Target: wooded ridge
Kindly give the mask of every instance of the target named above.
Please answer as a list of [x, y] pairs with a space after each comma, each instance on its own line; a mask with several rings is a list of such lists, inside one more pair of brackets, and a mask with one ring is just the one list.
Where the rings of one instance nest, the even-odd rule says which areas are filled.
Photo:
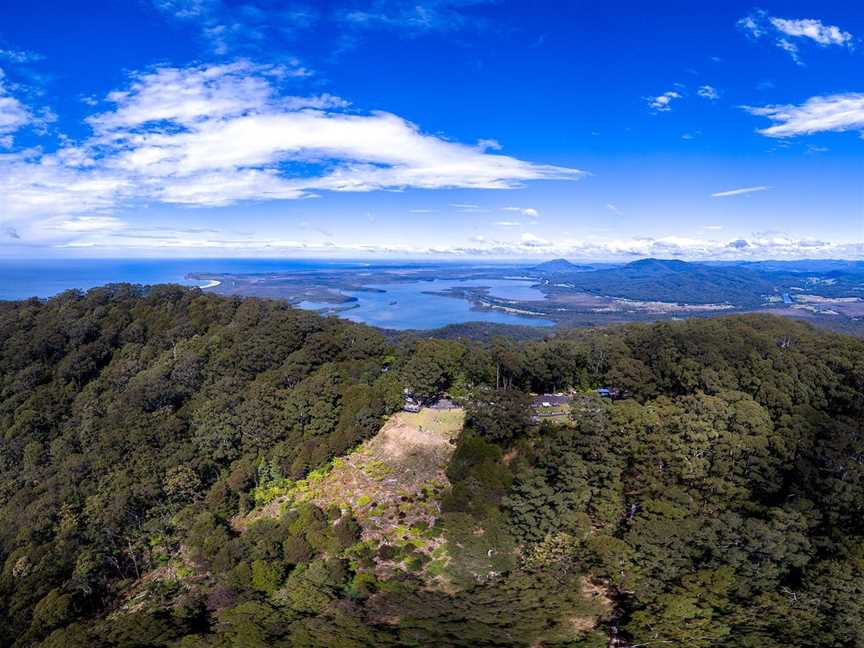
[[[559, 332], [548, 339], [479, 341], [384, 336], [375, 329], [291, 308], [283, 302], [221, 297], [174, 286], [114, 286], [0, 306], [0, 645], [45, 647], [548, 646], [666, 645], [696, 647], [856, 647], [864, 636], [864, 438], [864, 341], [771, 316], [743, 316]], [[422, 401], [446, 394], [464, 408], [464, 427], [460, 415], [391, 419], [403, 407], [405, 388]], [[567, 393], [569, 415], [534, 417], [531, 394]], [[407, 439], [416, 442], [404, 461], [395, 461], [392, 448]], [[366, 484], [369, 492], [338, 493], [342, 484]], [[598, 396], [600, 387], [614, 388], [615, 399]]]

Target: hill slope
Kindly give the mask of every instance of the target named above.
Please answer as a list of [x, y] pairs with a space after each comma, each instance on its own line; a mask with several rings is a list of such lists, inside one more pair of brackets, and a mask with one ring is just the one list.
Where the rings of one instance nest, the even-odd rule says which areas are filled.
[[605, 295], [638, 300], [701, 304], [714, 303], [720, 304], [729, 303], [740, 307], [757, 306], [763, 302], [763, 295], [772, 294], [777, 290], [777, 279], [758, 271], [736, 266], [717, 267], [677, 260], [643, 259], [621, 267], [577, 274], [567, 280], [576, 288]]
[[449, 486], [446, 471], [464, 420], [464, 410], [435, 411], [427, 408], [418, 413], [401, 412], [391, 416], [376, 435], [349, 454], [335, 459], [314, 478], [269, 485], [255, 495], [260, 506], [234, 522], [235, 528], [245, 529], [257, 520], [280, 517], [284, 509], [311, 503], [325, 511], [333, 506], [351, 512], [361, 529], [361, 538], [374, 551], [375, 575], [380, 578], [392, 575], [394, 558], [384, 558], [379, 550], [386, 545], [411, 550], [398, 557], [402, 568], [407, 568], [407, 559], [428, 563], [436, 554], [440, 564], [432, 562], [423, 572], [429, 581], [441, 576], [445, 551], [438, 551], [442, 544], [440, 530], [433, 527], [440, 517], [440, 498]]
[[592, 270], [591, 266], [576, 265], [564, 259], [554, 259], [537, 265], [530, 268], [531, 271], [543, 274], [562, 274]]

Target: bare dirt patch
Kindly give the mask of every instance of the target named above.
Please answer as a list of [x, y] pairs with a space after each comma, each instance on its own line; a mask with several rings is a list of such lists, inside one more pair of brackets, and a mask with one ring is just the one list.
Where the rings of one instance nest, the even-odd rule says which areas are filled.
[[[363, 541], [375, 546], [387, 544], [399, 547], [411, 546], [413, 552], [427, 556], [430, 563], [442, 553], [443, 539], [434, 527], [440, 516], [440, 498], [449, 487], [445, 469], [455, 449], [455, 441], [464, 423], [464, 410], [458, 409], [440, 411], [426, 408], [417, 413], [399, 412], [387, 421], [377, 435], [346, 456], [333, 460], [328, 470], [312, 475], [306, 479], [286, 485], [283, 491], [270, 502], [247, 515], [234, 520], [234, 527], [241, 530], [256, 519], [279, 516], [284, 508], [306, 502], [313, 503], [323, 509], [336, 505], [346, 511], [350, 510], [361, 526]], [[376, 574], [380, 577], [387, 577], [395, 567], [406, 567], [398, 561], [377, 560]]]
[[376, 436], [367, 443], [365, 448], [366, 454], [390, 465], [398, 472], [420, 472], [428, 475], [446, 465], [454, 449], [452, 442], [461, 428], [463, 417], [462, 410], [452, 410], [440, 411], [425, 409], [418, 413], [403, 412], [393, 416]]

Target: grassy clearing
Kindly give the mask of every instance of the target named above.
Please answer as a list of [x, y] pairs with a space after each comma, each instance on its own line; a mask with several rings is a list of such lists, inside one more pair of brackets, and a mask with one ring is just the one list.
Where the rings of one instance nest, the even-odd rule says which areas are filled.
[[424, 409], [417, 413], [401, 412], [391, 417], [377, 434], [348, 455], [338, 458], [299, 481], [286, 480], [266, 485], [255, 492], [256, 510], [234, 522], [237, 528], [243, 528], [256, 519], [278, 516], [285, 508], [309, 501], [325, 510], [334, 504], [345, 510], [351, 510], [363, 529], [362, 541], [374, 548], [389, 547], [376, 557], [376, 576], [387, 577], [396, 569], [425, 574], [431, 578], [441, 574], [448, 560], [440, 525], [440, 498], [449, 486], [445, 470], [454, 450], [453, 442], [461, 430], [464, 420], [463, 409], [440, 411]]
[[540, 407], [535, 409], [535, 415], [541, 418], [546, 418], [569, 417], [571, 410], [570, 404], [561, 404], [548, 407]]

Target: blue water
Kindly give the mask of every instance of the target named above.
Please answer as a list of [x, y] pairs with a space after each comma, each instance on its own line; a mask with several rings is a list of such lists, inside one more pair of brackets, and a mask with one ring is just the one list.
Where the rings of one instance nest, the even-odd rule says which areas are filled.
[[[369, 263], [350, 261], [256, 259], [140, 259], [131, 260], [109, 259], [63, 259], [41, 260], [0, 259], [0, 300], [14, 300], [34, 297], [47, 298], [69, 289], [83, 290], [107, 284], [124, 282], [146, 285], [162, 283], [207, 286], [209, 281], [185, 279], [188, 273], [260, 273], [286, 271], [292, 272], [342, 268], [346, 269], [367, 267]], [[475, 321], [542, 326], [550, 326], [555, 323], [545, 319], [492, 310], [472, 310], [470, 303], [462, 298], [424, 294], [430, 291], [439, 292], [455, 287], [486, 286], [493, 297], [521, 300], [542, 300], [546, 297], [528, 281], [512, 279], [417, 281], [369, 286], [386, 291], [381, 293], [360, 291], [344, 293], [358, 300], [336, 314], [351, 320], [377, 326], [401, 330], [438, 328], [449, 324]], [[303, 302], [299, 306], [310, 309], [332, 311], [334, 305]], [[402, 263], [376, 261], [375, 265], [406, 265]]]
[[184, 279], [186, 274], [194, 272], [222, 273], [227, 272], [243, 272], [247, 273], [309, 270], [343, 267], [361, 267], [366, 264], [347, 262], [333, 262], [313, 260], [237, 259], [141, 259], [129, 260], [107, 259], [64, 259], [40, 260], [0, 259], [0, 300], [13, 300], [34, 297], [47, 298], [69, 289], [87, 289], [107, 284], [124, 282], [147, 285], [162, 283], [174, 283], [191, 286], [206, 286], [208, 281], [196, 281]]
[[474, 310], [468, 301], [460, 298], [428, 294], [429, 291], [440, 292], [451, 288], [484, 286], [490, 288], [489, 295], [503, 299], [544, 300], [544, 294], [536, 288], [531, 288], [531, 281], [499, 279], [417, 281], [393, 284], [374, 284], [367, 286], [384, 292], [344, 291], [345, 295], [352, 297], [357, 301], [339, 305], [311, 302], [300, 302], [300, 307], [338, 315], [343, 318], [380, 327], [399, 330], [416, 329], [432, 329], [456, 323], [477, 322], [542, 326], [553, 326], [553, 321], [531, 316], [525, 316], [498, 310]]

